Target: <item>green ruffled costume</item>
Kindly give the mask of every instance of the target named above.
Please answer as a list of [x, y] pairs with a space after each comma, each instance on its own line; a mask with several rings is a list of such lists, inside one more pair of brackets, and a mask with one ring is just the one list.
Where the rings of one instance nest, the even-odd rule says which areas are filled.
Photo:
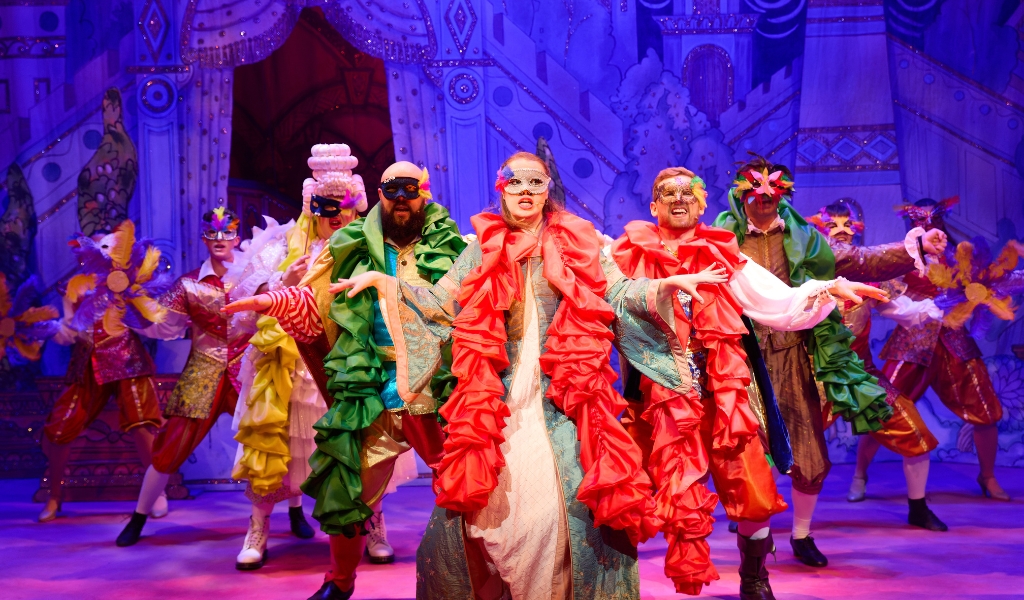
[[[885, 401], [886, 393], [875, 378], [865, 371], [863, 363], [851, 348], [853, 333], [843, 325], [839, 310], [834, 310], [826, 319], [813, 328], [808, 344], [815, 370], [815, 379], [823, 384], [827, 398], [832, 404], [833, 414], [839, 415], [852, 426], [854, 433], [861, 434], [878, 430], [892, 414], [892, 409]], [[785, 223], [784, 246], [789, 263], [791, 285], [798, 286], [810, 280], [830, 280], [835, 278], [835, 258], [824, 236], [808, 224], [786, 200], [779, 204], [779, 214]], [[733, 232], [742, 246], [747, 230], [747, 217], [741, 204], [729, 193], [731, 211], [720, 213], [713, 225]]]
[[[340, 326], [339, 336], [331, 351], [324, 359], [328, 390], [335, 400], [328, 412], [314, 425], [316, 448], [309, 461], [313, 472], [300, 488], [316, 500], [313, 515], [325, 533], [355, 535], [357, 526], [369, 518], [373, 511], [359, 498], [362, 492], [360, 453], [364, 429], [372, 424], [385, 408], [378, 391], [387, 379], [372, 333], [377, 292], [371, 288], [349, 299], [346, 294], [335, 296], [328, 316]], [[385, 272], [385, 246], [379, 205], [372, 208], [365, 218], [356, 220], [334, 234], [328, 244], [335, 263], [330, 279], [334, 282], [370, 271]], [[417, 267], [424, 278], [435, 284], [447, 272], [466, 245], [447, 210], [435, 202], [425, 206], [426, 220], [421, 237], [414, 249]], [[444, 368], [432, 384], [433, 389], [449, 389], [455, 385], [443, 379], [451, 373]]]

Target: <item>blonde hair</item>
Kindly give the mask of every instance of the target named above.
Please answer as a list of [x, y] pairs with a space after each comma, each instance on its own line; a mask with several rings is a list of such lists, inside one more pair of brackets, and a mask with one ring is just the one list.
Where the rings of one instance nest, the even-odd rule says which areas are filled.
[[667, 180], [679, 177], [688, 177], [691, 181], [691, 188], [695, 197], [697, 198], [700, 210], [705, 210], [707, 205], [706, 201], [707, 193], [705, 184], [703, 180], [693, 172], [684, 167], [672, 167], [661, 170], [656, 177], [652, 186], [652, 201], [657, 201], [659, 197], [658, 188], [661, 183]]

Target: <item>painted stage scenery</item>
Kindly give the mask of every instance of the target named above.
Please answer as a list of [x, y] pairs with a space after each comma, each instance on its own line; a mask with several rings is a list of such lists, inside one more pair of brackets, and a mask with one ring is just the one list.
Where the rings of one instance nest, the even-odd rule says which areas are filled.
[[485, 600], [826, 599], [1024, 599], [1024, 568], [1018, 558], [1024, 513], [1024, 158], [1024, 2], [1017, 0], [0, 0], [0, 538], [5, 598], [216, 598]]

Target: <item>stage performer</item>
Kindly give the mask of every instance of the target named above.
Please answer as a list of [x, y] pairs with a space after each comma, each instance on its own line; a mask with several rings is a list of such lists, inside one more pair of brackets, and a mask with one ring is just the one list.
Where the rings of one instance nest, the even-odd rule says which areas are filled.
[[[984, 496], [1007, 502], [1011, 499], [995, 478], [994, 468], [998, 449], [998, 422], [1002, 416], [1002, 407], [977, 344], [964, 327], [949, 328], [936, 320], [922, 327], [912, 328], [897, 326], [879, 355], [884, 361], [883, 372], [895, 388], [916, 403], [930, 386], [942, 403], [953, 413], [973, 426], [973, 439], [980, 467], [977, 481]], [[944, 216], [957, 198], [939, 202], [926, 198], [900, 208], [900, 213], [907, 218], [911, 227], [921, 227], [928, 231], [941, 231], [947, 234]], [[939, 290], [928, 278], [917, 273], [909, 273], [903, 278], [909, 297], [916, 300], [935, 298]], [[939, 263], [946, 263], [953, 258], [939, 257]]]
[[[791, 542], [795, 557], [808, 566], [825, 567], [828, 561], [809, 534], [813, 512], [826, 475], [831, 467], [824, 438], [825, 416], [821, 407], [830, 405], [832, 415], [842, 416], [857, 435], [879, 429], [893, 412], [886, 402], [886, 392], [866, 370], [850, 347], [853, 337], [836, 311], [809, 332], [783, 332], [755, 323], [755, 329], [791, 440], [795, 462], [792, 469], [794, 521]], [[794, 183], [789, 169], [758, 157], [739, 168], [729, 195], [731, 210], [720, 214], [714, 224], [736, 234], [741, 252], [789, 285], [800, 285], [812, 279], [829, 280], [838, 275], [861, 281], [885, 279], [885, 274], [873, 272], [870, 254], [866, 248], [850, 247], [847, 254], [836, 256], [829, 247], [825, 237], [806, 222], [789, 204]], [[914, 258], [903, 249], [904, 259], [913, 268]], [[934, 235], [924, 241], [930, 244], [941, 236]], [[818, 383], [823, 386], [825, 397], [819, 396]], [[888, 258], [877, 262], [887, 264]]]
[[[626, 225], [624, 234], [611, 246], [614, 259], [625, 276], [662, 278], [677, 274], [696, 273], [708, 267], [723, 266], [729, 276], [727, 284], [701, 285], [700, 300], [681, 294], [673, 304], [675, 329], [695, 380], [689, 390], [670, 390], [642, 376], [638, 385], [643, 398], [629, 402], [621, 421], [644, 453], [645, 464], [656, 487], [657, 515], [666, 522], [662, 529], [668, 543], [664, 572], [675, 582], [677, 592], [695, 595], [719, 575], [711, 563], [706, 538], [712, 531], [712, 513], [720, 497], [731, 521], [739, 521], [741, 600], [773, 598], [764, 562], [775, 546], [769, 529], [769, 517], [787, 508], [777, 490], [759, 431], [768, 431], [766, 413], [778, 414], [772, 396], [759, 389], [748, 399], [748, 387], [753, 383], [742, 338], [748, 331], [741, 314], [781, 331], [811, 328], [826, 318], [836, 305], [831, 293], [859, 303], [859, 292], [884, 302], [884, 294], [875, 288], [846, 281], [809, 281], [793, 289], [740, 253], [735, 234], [698, 223], [707, 205], [705, 183], [689, 170], [679, 167], [662, 170], [653, 181], [650, 210], [657, 223], [634, 221]], [[709, 492], [702, 481], [710, 471], [718, 495]]]
[[[112, 394], [119, 405], [121, 429], [131, 433], [142, 466], [150, 467], [153, 438], [161, 420], [153, 379], [154, 364], [133, 326], [141, 327], [164, 318], [164, 312], [151, 299], [167, 289], [170, 280], [158, 270], [160, 251], [148, 242], [136, 242], [133, 221], [124, 220], [113, 233], [98, 230], [90, 237], [81, 235], [70, 244], [82, 269], [68, 281], [60, 332], [53, 338], [64, 345], [74, 344], [66, 378], [70, 385], [54, 404], [44, 427], [44, 450], [49, 458], [50, 498], [37, 520], [45, 522], [55, 519], [60, 508], [64, 473], [74, 439], [98, 417]], [[167, 514], [167, 498], [161, 491], [147, 510], [155, 519]]]
[[239, 219], [230, 209], [220, 207], [203, 214], [202, 235], [210, 256], [199, 268], [181, 276], [158, 301], [169, 313], [163, 322], [143, 330], [145, 335], [161, 339], [177, 339], [190, 330], [192, 342], [190, 354], [164, 412], [165, 421], [154, 440], [152, 463], [146, 473], [135, 511], [116, 541], [118, 546], [130, 546], [137, 543], [154, 501], [163, 491], [171, 474], [178, 470], [209, 432], [221, 414], [233, 414], [240, 386], [237, 377], [242, 354], [255, 330], [250, 327], [231, 327], [220, 310], [229, 294], [222, 280], [239, 244]]
[[[327, 412], [327, 406], [292, 337], [285, 332], [273, 316], [261, 316], [255, 321], [256, 333], [251, 339], [240, 369], [241, 392], [234, 419], [239, 452], [231, 477], [247, 480], [246, 495], [252, 502], [252, 513], [243, 546], [236, 558], [236, 569], [249, 570], [261, 568], [266, 559], [270, 516], [276, 503], [287, 499], [291, 533], [304, 540], [315, 536], [302, 512], [302, 493], [299, 485], [310, 475], [308, 460], [315, 447], [313, 424]], [[362, 178], [351, 171], [359, 164], [346, 144], [320, 144], [313, 146], [308, 163], [314, 175], [303, 183], [303, 210], [297, 222], [279, 226], [268, 218], [268, 229], [256, 230], [235, 261], [230, 264], [226, 279], [235, 283], [231, 295], [242, 298], [297, 285], [309, 268], [310, 257], [318, 255], [335, 231], [357, 219], [359, 211], [366, 211], [366, 197]], [[371, 551], [394, 557], [385, 538]], [[231, 316], [232, 321], [255, 319], [258, 315], [248, 311]]]
[[[383, 497], [399, 455], [413, 447], [429, 466], [436, 469], [443, 453], [443, 432], [437, 420], [437, 403], [449, 383], [443, 375], [430, 380], [436, 368], [419, 360], [421, 377], [410, 379], [396, 370], [396, 354], [408, 344], [418, 349], [422, 340], [391, 334], [385, 324], [385, 314], [395, 309], [367, 293], [351, 299], [328, 292], [330, 282], [367, 272], [387, 273], [410, 285], [432, 286], [447, 272], [466, 245], [445, 207], [431, 201], [429, 173], [409, 162], [399, 162], [386, 168], [378, 192], [379, 202], [367, 215], [335, 233], [298, 286], [286, 288], [235, 302], [226, 311], [255, 310], [277, 318], [288, 335], [316, 350], [323, 359], [320, 383], [332, 404], [327, 414], [315, 424], [317, 449], [310, 458], [311, 474], [301, 489], [317, 500], [313, 515], [330, 538], [331, 564], [323, 585], [310, 599], [336, 600], [352, 597], [357, 568], [367, 542], [376, 529], [372, 507]], [[313, 359], [305, 362], [313, 371]]]
[[[868, 464], [881, 445], [903, 457], [903, 468], [907, 486], [909, 509], [908, 524], [935, 531], [945, 531], [949, 528], [929, 509], [925, 497], [930, 461], [929, 452], [939, 445], [921, 417], [913, 402], [893, 387], [875, 364], [870, 348], [871, 310], [907, 328], [915, 328], [942, 317], [942, 311], [929, 299], [917, 302], [904, 295], [906, 286], [896, 279], [876, 284], [890, 292], [891, 303], [879, 304], [869, 301], [859, 305], [841, 302], [839, 308], [845, 325], [856, 337], [851, 346], [865, 365], [865, 370], [877, 379], [887, 394], [887, 401], [893, 408], [893, 416], [878, 430], [858, 438], [857, 463], [847, 499], [851, 502], [864, 501]], [[807, 219], [827, 236], [834, 253], [841, 254], [863, 235], [864, 225], [856, 207], [848, 201], [838, 200]], [[906, 241], [873, 247], [873, 254], [888, 250], [899, 255]], [[916, 244], [916, 238], [925, 233], [922, 228], [911, 229], [908, 239]]]
[[636, 544], [655, 534], [661, 523], [655, 513], [649, 477], [643, 471], [641, 453], [616, 418], [626, 404], [611, 385], [616, 377], [608, 362], [613, 338], [636, 369], [672, 390], [689, 388], [691, 373], [670, 325], [671, 299], [680, 288], [693, 295], [698, 282], [724, 282], [724, 271], [712, 268], [659, 281], [627, 279], [602, 252], [604, 241], [590, 223], [565, 211], [549, 194], [550, 176], [546, 164], [533, 154], [516, 153], [499, 169], [496, 187], [501, 196], [501, 214], [483, 213], [472, 218], [478, 236], [439, 284], [425, 290], [378, 274], [365, 274], [331, 287], [361, 297], [360, 291], [371, 285], [386, 302], [388, 328], [418, 345], [402, 345], [398, 355], [398, 377], [419, 380], [440, 361], [439, 344], [452, 338], [452, 372], [459, 378], [456, 389], [440, 411], [448, 436], [436, 483], [437, 504], [417, 554], [417, 598], [639, 598]]

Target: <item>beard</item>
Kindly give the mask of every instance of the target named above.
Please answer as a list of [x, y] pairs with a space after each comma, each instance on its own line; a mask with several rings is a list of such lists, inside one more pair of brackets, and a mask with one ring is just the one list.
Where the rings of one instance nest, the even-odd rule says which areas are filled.
[[383, 232], [385, 239], [390, 239], [400, 246], [404, 246], [411, 242], [417, 237], [421, 235], [425, 222], [425, 202], [418, 211], [411, 212], [408, 218], [403, 224], [396, 221], [393, 211], [383, 210], [383, 205], [381, 210]]

